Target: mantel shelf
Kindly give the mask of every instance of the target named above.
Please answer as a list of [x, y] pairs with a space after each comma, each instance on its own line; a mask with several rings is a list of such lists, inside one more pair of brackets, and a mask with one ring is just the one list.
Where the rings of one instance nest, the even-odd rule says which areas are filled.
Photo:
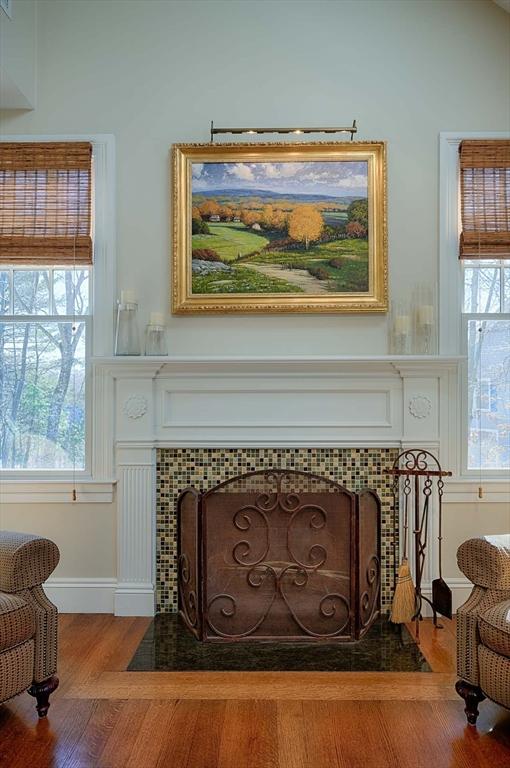
[[131, 364], [162, 365], [176, 363], [213, 363], [217, 364], [246, 363], [267, 363], [271, 364], [304, 363], [358, 363], [419, 364], [457, 364], [466, 358], [462, 356], [427, 355], [361, 355], [357, 356], [343, 355], [318, 355], [314, 356], [304, 355], [270, 356], [209, 356], [205, 355], [183, 356], [125, 356], [97, 357], [93, 358], [93, 364], [116, 365]]

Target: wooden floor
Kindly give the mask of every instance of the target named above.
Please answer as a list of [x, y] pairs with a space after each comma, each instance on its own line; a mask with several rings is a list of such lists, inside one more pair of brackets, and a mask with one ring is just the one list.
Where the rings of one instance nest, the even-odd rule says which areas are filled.
[[510, 765], [510, 713], [489, 702], [483, 702], [477, 730], [466, 726], [462, 703], [454, 691], [454, 629], [450, 623], [443, 631], [434, 630], [428, 622], [422, 624], [422, 647], [434, 673], [128, 673], [124, 671], [148, 624], [148, 619], [114, 617], [107, 615], [64, 615], [60, 617], [60, 687], [53, 697], [48, 719], [38, 721], [32, 698], [25, 694], [0, 707], [0, 765], [10, 768], [48, 767], [87, 768], [264, 768], [496, 768]]

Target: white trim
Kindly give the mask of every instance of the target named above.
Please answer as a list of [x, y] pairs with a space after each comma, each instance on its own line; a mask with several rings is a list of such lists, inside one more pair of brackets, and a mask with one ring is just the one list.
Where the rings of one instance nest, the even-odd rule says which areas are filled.
[[44, 585], [45, 592], [61, 613], [114, 613], [114, 597], [117, 581], [113, 578], [78, 578], [52, 577]]
[[[7, 504], [26, 503], [109, 503], [113, 501], [116, 481], [104, 482], [81, 481], [73, 482], [68, 480], [62, 481], [39, 481], [20, 479], [2, 480], [0, 484], [0, 502]], [[73, 502], [72, 491], [76, 490], [76, 500]]]
[[155, 592], [153, 583], [137, 583], [119, 582], [115, 591], [114, 598], [114, 612], [116, 616], [154, 616], [155, 612]]
[[[489, 503], [493, 504], [495, 503], [510, 504], [510, 482], [506, 481], [492, 479], [480, 480], [447, 479], [445, 486], [443, 499], [444, 503], [473, 503], [482, 504]], [[482, 487], [482, 499], [478, 495], [479, 487]]]

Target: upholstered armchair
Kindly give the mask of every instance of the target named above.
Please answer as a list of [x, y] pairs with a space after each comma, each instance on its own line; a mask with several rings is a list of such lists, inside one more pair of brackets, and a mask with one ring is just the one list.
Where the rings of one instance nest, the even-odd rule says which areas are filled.
[[487, 697], [505, 707], [510, 708], [510, 535], [489, 536], [468, 540], [458, 548], [457, 561], [460, 569], [474, 585], [471, 595], [457, 613], [457, 671], [460, 678], [456, 685], [456, 690], [465, 701], [465, 710], [469, 724], [475, 725], [478, 715], [478, 703]]
[[50, 695], [58, 685], [58, 679], [55, 675], [57, 662], [57, 609], [47, 598], [41, 585], [54, 570], [59, 560], [58, 547], [48, 539], [21, 533], [1, 531], [0, 536], [0, 704], [25, 690], [36, 698], [38, 715], [43, 718], [48, 712]]

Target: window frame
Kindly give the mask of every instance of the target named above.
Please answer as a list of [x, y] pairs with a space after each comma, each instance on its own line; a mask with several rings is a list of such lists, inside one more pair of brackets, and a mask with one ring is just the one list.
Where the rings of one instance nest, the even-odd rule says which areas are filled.
[[[22, 482], [46, 484], [50, 482], [64, 483], [62, 490], [66, 495], [69, 482], [89, 483], [104, 475], [94, 462], [94, 444], [98, 436], [93, 431], [92, 361], [93, 357], [107, 357], [112, 355], [113, 349], [115, 281], [116, 269], [115, 246], [115, 137], [111, 134], [67, 135], [2, 135], [1, 142], [88, 141], [92, 144], [93, 168], [93, 182], [92, 211], [94, 250], [94, 262], [91, 268], [91, 280], [89, 286], [92, 313], [82, 318], [86, 323], [86, 332], [85, 457], [85, 468], [77, 470], [41, 469], [0, 469], [0, 479], [2, 483], [13, 481], [12, 489], [16, 492], [17, 484]], [[39, 315], [34, 320], [42, 322], [47, 315]], [[100, 480], [101, 491], [105, 490], [104, 480]], [[103, 500], [109, 500], [110, 491]], [[26, 317], [21, 315], [20, 320], [24, 321]], [[7, 320], [12, 321], [13, 317], [9, 316]], [[20, 492], [25, 493], [20, 486]]]
[[459, 379], [457, 417], [457, 436], [456, 445], [450, 447], [456, 475], [462, 480], [470, 480], [484, 483], [508, 481], [508, 469], [468, 469], [468, 417], [467, 330], [469, 319], [506, 320], [510, 319], [510, 313], [464, 313], [463, 266], [459, 256], [460, 187], [459, 166], [459, 145], [463, 139], [510, 139], [510, 132], [441, 132], [439, 136], [439, 169], [440, 173], [439, 212], [439, 354], [444, 355], [461, 355], [465, 358], [459, 368]]

